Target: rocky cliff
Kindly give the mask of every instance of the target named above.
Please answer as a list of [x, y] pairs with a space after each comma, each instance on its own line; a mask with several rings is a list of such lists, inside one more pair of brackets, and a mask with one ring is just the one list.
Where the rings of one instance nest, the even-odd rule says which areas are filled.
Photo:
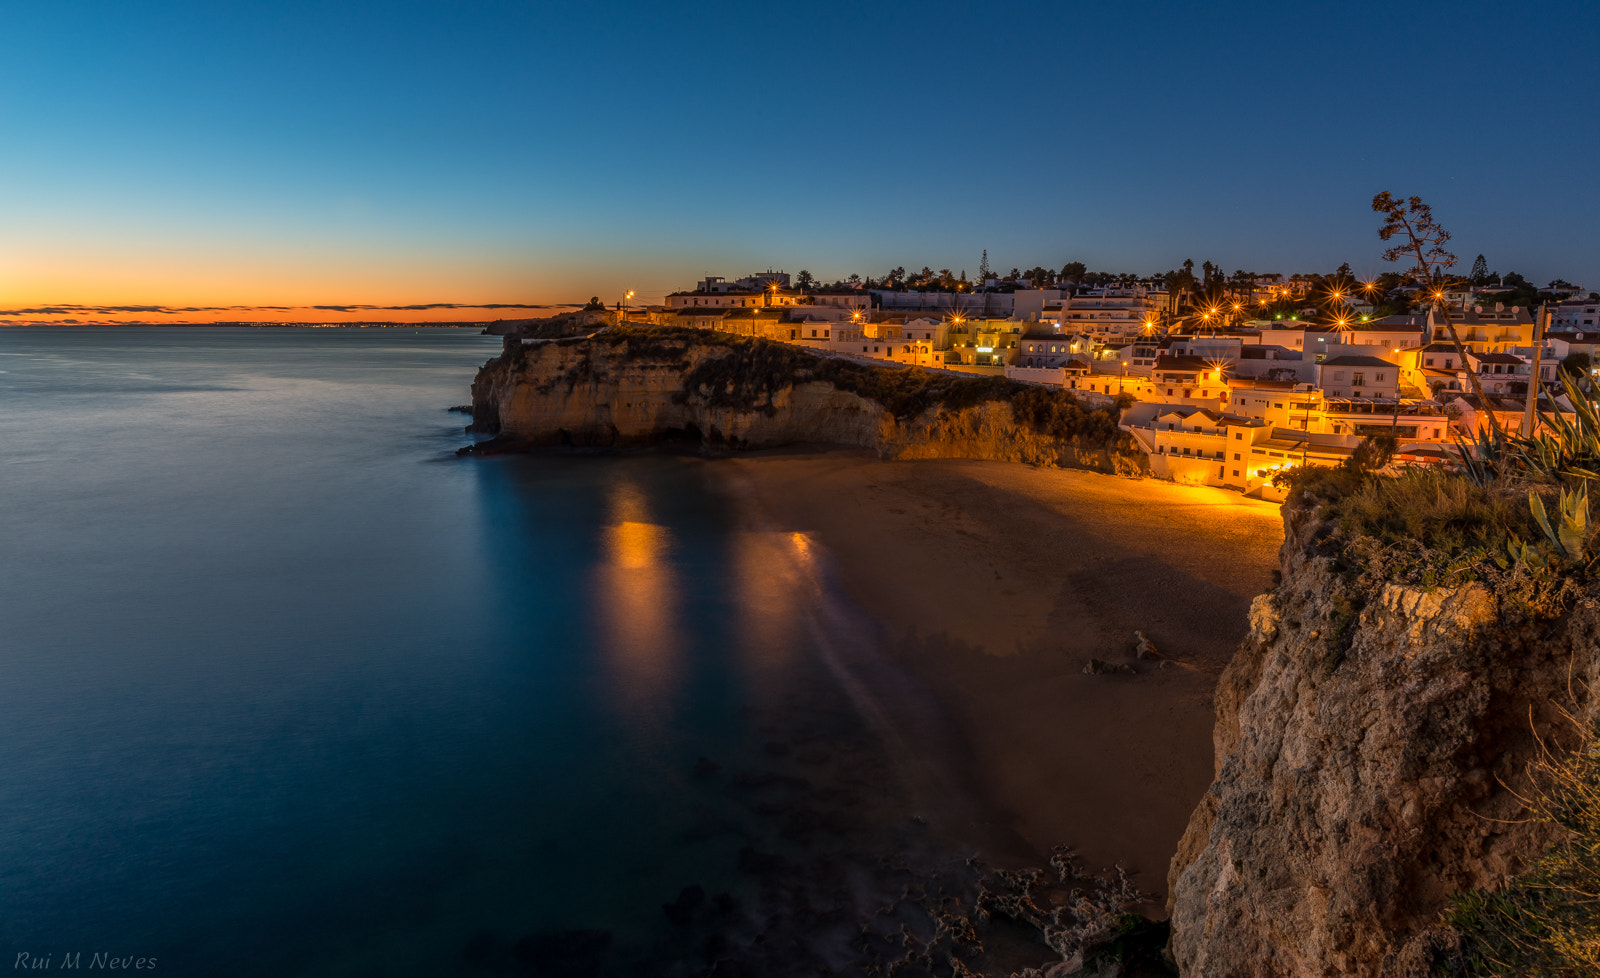
[[875, 367], [821, 357], [780, 344], [683, 329], [622, 327], [583, 338], [529, 341], [507, 336], [504, 354], [483, 367], [473, 385], [474, 429], [499, 435], [480, 452], [546, 445], [627, 446], [686, 436], [710, 448], [749, 449], [800, 443], [820, 443], [873, 449], [886, 458], [960, 457], [1087, 467], [1126, 474], [1140, 471], [1144, 458], [1116, 426], [1115, 412], [1089, 410], [1066, 392], [1017, 384], [990, 377], [953, 376], [942, 372]]
[[1528, 770], [1541, 738], [1556, 744], [1573, 729], [1557, 715], [1561, 708], [1592, 724], [1596, 706], [1585, 693], [1600, 676], [1600, 621], [1593, 585], [1569, 597], [1558, 614], [1535, 614], [1507, 592], [1478, 584], [1430, 589], [1383, 582], [1384, 575], [1342, 551], [1331, 525], [1311, 502], [1287, 503], [1281, 585], [1252, 606], [1252, 631], [1221, 680], [1216, 696], [1215, 783], [1194, 814], [1169, 873], [1172, 952], [1184, 976], [1426, 976], [1450, 936], [1438, 923], [1453, 894], [1499, 884], [1538, 854], [1548, 838], [1546, 826], [1523, 819]]

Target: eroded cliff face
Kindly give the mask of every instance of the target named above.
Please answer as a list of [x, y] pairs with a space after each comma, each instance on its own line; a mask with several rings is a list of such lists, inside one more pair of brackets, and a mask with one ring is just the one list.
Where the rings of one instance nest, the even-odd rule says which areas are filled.
[[769, 402], [748, 410], [708, 405], [703, 398], [682, 396], [684, 375], [706, 359], [722, 355], [717, 347], [682, 344], [641, 355], [624, 344], [614, 347], [579, 340], [527, 344], [516, 357], [503, 357], [485, 366], [472, 386], [476, 426], [531, 445], [625, 446], [652, 443], [673, 435], [689, 435], [720, 446], [767, 447], [808, 440], [866, 447], [874, 445], [882, 411], [877, 405], [824, 384], [804, 383], [774, 393]]
[[1426, 976], [1445, 937], [1438, 918], [1456, 892], [1495, 885], [1524, 868], [1548, 840], [1543, 826], [1521, 820], [1527, 766], [1538, 750], [1536, 735], [1557, 742], [1572, 729], [1557, 714], [1562, 707], [1591, 723], [1596, 709], [1584, 690], [1600, 677], [1600, 617], [1592, 589], [1558, 620], [1532, 620], [1480, 586], [1428, 591], [1391, 585], [1360, 592], [1318, 543], [1327, 531], [1308, 508], [1287, 507], [1282, 584], [1252, 606], [1252, 632], [1223, 676], [1216, 694], [1216, 782], [1195, 812], [1169, 873], [1171, 951], [1185, 976]]
[[1042, 434], [1016, 422], [1007, 402], [989, 401], [956, 409], [934, 406], [911, 417], [898, 418], [873, 398], [800, 376], [746, 390], [744, 379], [695, 384], [698, 367], [730, 356], [727, 345], [677, 338], [663, 331], [666, 340], [558, 340], [524, 344], [516, 337], [507, 338], [505, 355], [484, 365], [473, 385], [474, 428], [499, 434], [501, 444], [514, 447], [547, 445], [610, 446], [644, 445], [683, 435], [712, 448], [753, 449], [807, 443], [869, 448], [890, 459], [957, 457], [1085, 467], [1129, 473], [1138, 472], [1137, 459]]

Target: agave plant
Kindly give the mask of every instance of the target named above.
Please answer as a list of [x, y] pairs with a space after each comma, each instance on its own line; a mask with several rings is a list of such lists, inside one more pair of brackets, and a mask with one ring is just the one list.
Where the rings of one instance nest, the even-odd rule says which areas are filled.
[[1559, 520], [1553, 526], [1542, 499], [1534, 492], [1529, 493], [1530, 508], [1546, 539], [1555, 549], [1573, 563], [1585, 564], [1589, 533], [1589, 501], [1586, 482], [1574, 490], [1563, 489], [1561, 493]]
[[1496, 556], [1494, 561], [1502, 570], [1507, 569], [1514, 563], [1524, 566], [1530, 571], [1537, 572], [1544, 570], [1549, 563], [1549, 552], [1544, 548], [1530, 544], [1513, 536], [1506, 544], [1510, 560]]
[[1568, 374], [1562, 372], [1562, 379], [1573, 408], [1571, 415], [1539, 408], [1538, 415], [1543, 425], [1536, 435], [1519, 435], [1499, 429], [1479, 429], [1467, 436], [1455, 435], [1460, 457], [1460, 471], [1476, 485], [1484, 488], [1499, 475], [1520, 472], [1536, 475], [1548, 481], [1559, 482], [1573, 478], [1600, 479], [1600, 413]]
[[1471, 433], [1470, 437], [1464, 437], [1458, 433], [1454, 434], [1460, 460], [1460, 472], [1481, 489], [1487, 487], [1505, 466], [1508, 454], [1505, 435], [1498, 429], [1490, 431], [1479, 429]]
[[1576, 476], [1587, 479], [1600, 478], [1600, 413], [1569, 373], [1561, 370], [1560, 375], [1573, 410], [1572, 421], [1560, 411], [1538, 411], [1544, 429], [1532, 437], [1515, 437], [1515, 450], [1519, 466], [1553, 479], [1563, 476]]

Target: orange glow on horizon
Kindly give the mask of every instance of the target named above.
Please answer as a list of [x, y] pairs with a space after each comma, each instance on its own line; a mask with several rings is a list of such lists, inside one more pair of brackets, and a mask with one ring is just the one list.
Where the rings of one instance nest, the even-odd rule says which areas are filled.
[[110, 232], [99, 238], [46, 231], [27, 240], [0, 241], [0, 325], [48, 324], [77, 325], [309, 322], [481, 322], [549, 316], [597, 296], [613, 298], [632, 287], [648, 302], [658, 302], [688, 274], [650, 253], [608, 255], [581, 248], [562, 253], [535, 244], [505, 247], [489, 242], [464, 244], [443, 242], [429, 252], [367, 242], [259, 240], [214, 237], [180, 241], [156, 233], [139, 241]]

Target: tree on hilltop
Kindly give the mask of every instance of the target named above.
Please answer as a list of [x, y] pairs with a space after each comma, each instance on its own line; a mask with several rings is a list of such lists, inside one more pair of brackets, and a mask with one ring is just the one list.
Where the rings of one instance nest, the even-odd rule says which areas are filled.
[[978, 268], [977, 279], [980, 285], [986, 282], [992, 275], [987, 256], [987, 250], [983, 249], [982, 256]]
[[[1401, 200], [1386, 191], [1374, 196], [1371, 209], [1386, 218], [1378, 233], [1385, 242], [1404, 234], [1404, 241], [1385, 250], [1383, 257], [1386, 262], [1412, 261], [1410, 275], [1443, 321], [1463, 365], [1468, 365], [1467, 352], [1451, 319], [1444, 298], [1447, 291], [1460, 282], [1448, 277], [1447, 270], [1457, 263], [1457, 256], [1443, 248], [1452, 237], [1432, 216], [1430, 208], [1417, 195]], [[1500, 424], [1474, 370], [1467, 369], [1467, 377], [1495, 432], [1501, 434]]]
[[1487, 284], [1489, 277], [1489, 271], [1485, 257], [1481, 252], [1475, 259], [1470, 272], [1470, 281], [1472, 285], [1479, 286]]

